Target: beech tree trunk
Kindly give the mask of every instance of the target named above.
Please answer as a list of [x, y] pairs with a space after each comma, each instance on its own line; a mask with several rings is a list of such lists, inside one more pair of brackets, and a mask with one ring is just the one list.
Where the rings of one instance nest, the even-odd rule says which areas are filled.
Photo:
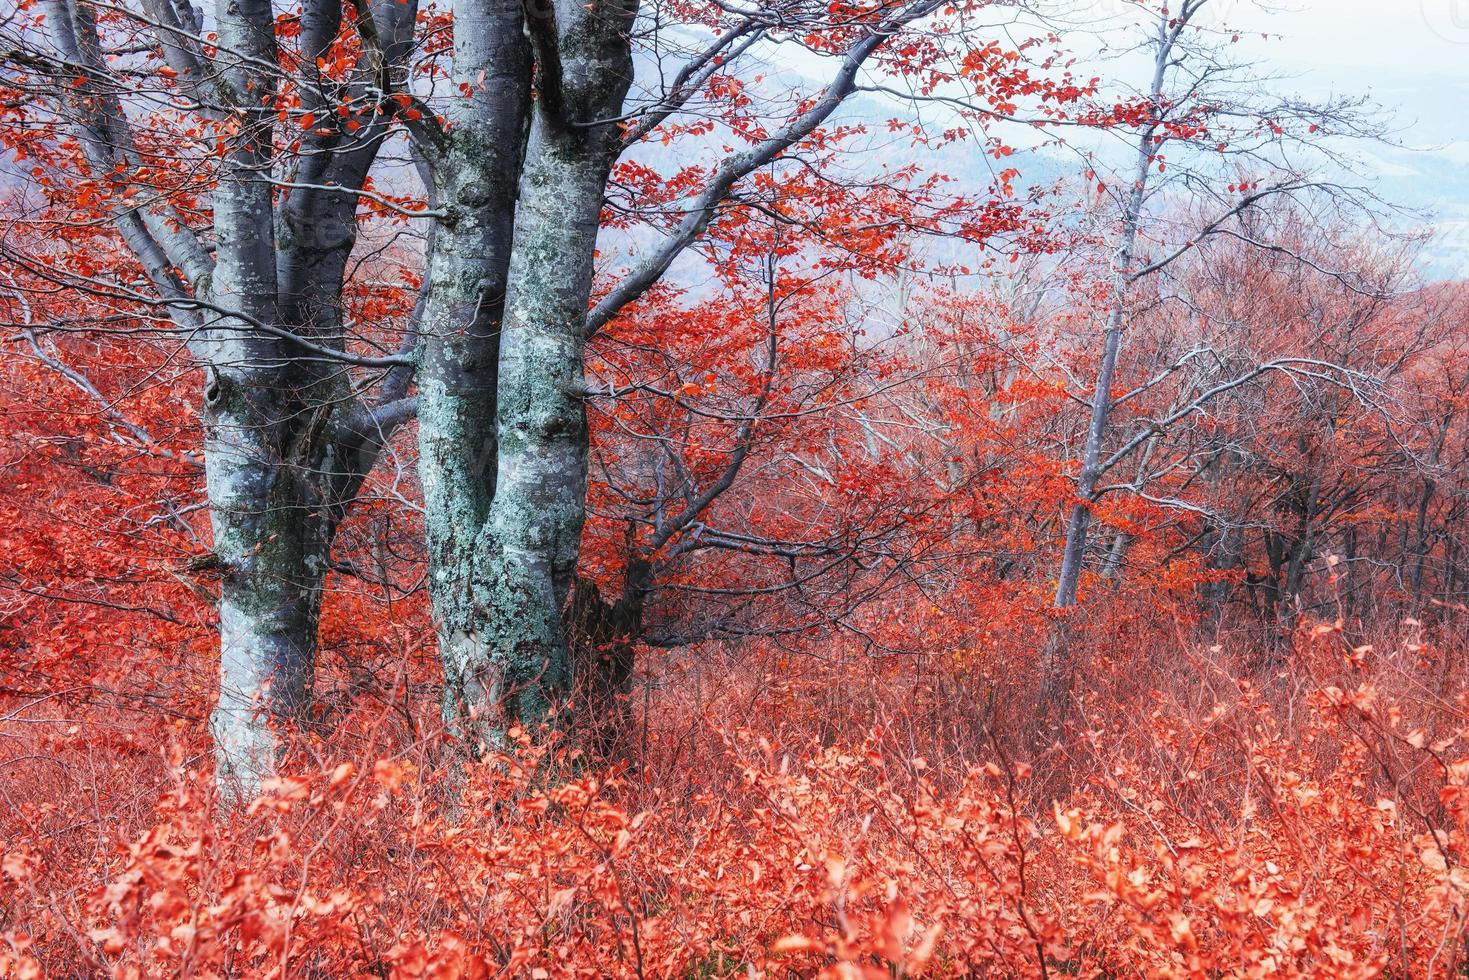
[[1161, 92], [1171, 50], [1166, 29], [1159, 42], [1150, 92], [1155, 101], [1154, 120], [1139, 135], [1134, 181], [1125, 200], [1120, 238], [1114, 259], [1111, 305], [1106, 323], [1077, 486], [1077, 501], [1071, 508], [1054, 602], [1056, 608], [1068, 608], [1076, 602], [1098, 483], [1102, 475], [1102, 453], [1107, 435], [1113, 388], [1131, 287], [1135, 273], [1135, 251], [1146, 198], [1152, 155], [1152, 137], [1160, 121], [1158, 114], [1163, 110]]
[[[446, 720], [475, 753], [496, 742], [511, 723], [538, 725], [554, 716], [579, 679], [568, 633], [577, 630], [572, 607], [597, 611], [598, 636], [608, 622], [636, 623], [640, 610], [572, 596], [585, 508], [588, 438], [584, 403], [584, 349], [587, 337], [644, 294], [706, 229], [738, 181], [769, 164], [816, 131], [855, 90], [863, 63], [902, 29], [938, 9], [940, 0], [916, 0], [855, 35], [826, 88], [767, 138], [721, 161], [664, 236], [589, 310], [600, 217], [611, 167], [621, 151], [683, 105], [718, 66], [735, 32], [718, 39], [686, 65], [662, 101], [643, 108], [630, 134], [623, 133], [624, 101], [632, 79], [631, 36], [637, 0], [562, 0], [540, 7], [514, 0], [457, 0], [453, 78], [465, 97], [452, 103], [444, 129], [422, 124], [414, 132], [433, 171], [442, 217], [430, 266], [432, 313], [420, 376], [420, 461], [429, 531], [431, 591], [444, 668]], [[729, 485], [718, 481], [682, 515], [690, 521]], [[608, 665], [611, 688], [629, 660], [589, 661]], [[529, 57], [535, 65], [534, 93], [518, 70]], [[638, 607], [647, 588], [644, 568], [633, 576]]]
[[442, 141], [424, 146], [436, 198], [446, 215], [439, 221], [427, 272], [429, 288], [422, 359], [419, 369], [419, 469], [424, 490], [431, 600], [445, 681], [444, 714], [450, 729], [465, 735], [496, 697], [497, 687], [484, 654], [481, 618], [494, 603], [488, 591], [483, 533], [497, 485], [497, 396], [499, 388], [500, 334], [529, 108], [531, 54], [523, 29], [523, 10], [517, 0], [463, 0], [455, 5], [454, 79], [469, 95], [450, 109], [450, 126]]
[[[1163, 19], [1160, 24], [1149, 94], [1153, 104], [1150, 122], [1139, 131], [1133, 181], [1124, 198], [1119, 242], [1114, 255], [1111, 302], [1105, 326], [1074, 502], [1070, 510], [1053, 604], [1054, 609], [1071, 609], [1076, 603], [1100, 481], [1104, 473], [1103, 450], [1106, 443], [1113, 398], [1113, 389], [1132, 285], [1137, 276], [1136, 247], [1146, 201], [1154, 149], [1153, 138], [1161, 123], [1166, 104], [1162, 92], [1181, 25]], [[1053, 622], [1043, 654], [1043, 670], [1038, 717], [1042, 729], [1053, 726], [1069, 711], [1073, 673], [1076, 666], [1072, 649], [1072, 625], [1068, 617]]]
[[[219, 574], [220, 695], [211, 723], [221, 790], [227, 800], [248, 797], [275, 768], [278, 747], [272, 725], [303, 718], [309, 705], [321, 595], [336, 527], [392, 428], [412, 411], [406, 371], [394, 365], [382, 389], [395, 400], [369, 409], [343, 372], [342, 289], [356, 234], [357, 197], [389, 126], [384, 115], [347, 141], [327, 128], [305, 135], [287, 180], [297, 186], [277, 205], [276, 170], [282, 162], [273, 141], [279, 68], [274, 9], [268, 0], [220, 0], [215, 7], [218, 50], [204, 48], [200, 16], [192, 7], [146, 1], [159, 43], [182, 88], [198, 99], [197, 113], [220, 125], [210, 245], [165, 198], [142, 208], [122, 207], [115, 216], [117, 227], [198, 363], [205, 369], [205, 474], [215, 546], [193, 564]], [[92, 6], [74, 0], [45, 0], [41, 10], [60, 61], [61, 102], [95, 174], [136, 170], [140, 156], [107, 59]], [[326, 118], [332, 96], [315, 75], [315, 62], [337, 39], [342, 20], [340, 0], [310, 0], [301, 15], [304, 76], [297, 80], [303, 105]], [[365, 17], [383, 50], [382, 73], [353, 86], [355, 96], [388, 83], [410, 49], [417, 3], [379, 0]]]
[[206, 472], [214, 540], [214, 559], [220, 571], [220, 691], [210, 725], [216, 745], [216, 777], [244, 796], [251, 795], [276, 766], [276, 740], [271, 726], [302, 719], [309, 705], [322, 587], [327, 569], [332, 531], [318, 501], [310, 498], [308, 472], [290, 472], [283, 437], [286, 427], [274, 408], [277, 393], [221, 376], [210, 384], [206, 398]]
[[275, 767], [275, 747], [270, 722], [293, 718], [305, 709], [314, 665], [314, 599], [305, 594], [298, 576], [304, 554], [299, 501], [288, 500], [291, 479], [280, 469], [286, 463], [282, 412], [284, 363], [277, 339], [256, 334], [255, 323], [275, 324], [278, 315], [273, 188], [263, 177], [271, 172], [273, 120], [269, 104], [277, 85], [261, 68], [276, 63], [273, 11], [268, 0], [233, 0], [217, 4], [218, 32], [228, 60], [221, 60], [218, 87], [245, 125], [222, 138], [222, 156], [213, 203], [217, 261], [206, 292], [212, 303], [239, 316], [215, 316], [208, 321], [203, 353], [209, 376], [205, 392], [206, 476], [214, 535], [213, 559], [221, 571], [219, 700], [210, 721], [216, 749], [216, 777], [225, 795], [251, 796]]
[[[517, 86], [512, 70], [526, 60], [519, 2], [462, 3], [472, 20], [456, 16], [455, 74], [478, 75], [481, 60], [505, 75], [489, 96], [451, 128], [443, 158], [435, 167], [445, 200], [455, 199], [463, 167], [483, 168], [458, 224], [441, 226], [433, 265], [433, 335], [420, 371], [420, 454], [430, 538], [430, 579], [445, 676], [445, 720], [477, 752], [497, 742], [509, 724], [548, 721], [571, 689], [573, 668], [562, 615], [574, 579], [585, 512], [587, 428], [583, 398], [587, 313], [603, 195], [621, 132], [615, 123], [631, 78], [630, 7], [558, 3], [552, 17], [530, 14], [529, 31], [538, 71], [534, 106], [524, 72]], [[453, 244], [467, 231], [481, 243], [471, 251]], [[523, 165], [519, 153], [526, 121], [531, 125]], [[465, 252], [485, 260], [471, 271]]]
[[[1086, 549], [1098, 482], [1102, 474], [1100, 467], [1110, 410], [1114, 378], [1119, 354], [1133, 244], [1136, 236], [1137, 218], [1134, 212], [1124, 230], [1124, 240], [1118, 251], [1118, 272], [1114, 286], [1113, 306], [1105, 329], [1102, 355], [1092, 399], [1092, 408], [1077, 486], [1077, 501], [1071, 509], [1054, 603], [1057, 608], [1066, 608], [1075, 604]], [[1141, 187], [1134, 194], [1140, 209]]]
[[278, 728], [308, 721], [322, 598], [337, 529], [393, 429], [414, 409], [411, 401], [396, 401], [377, 411], [356, 404], [340, 379], [332, 386], [337, 398], [328, 397], [317, 383], [306, 387], [289, 372], [222, 372], [214, 373], [205, 396], [205, 467], [214, 545], [208, 564], [219, 575], [220, 693], [210, 724], [216, 747], [216, 775], [227, 798], [249, 798], [275, 770], [279, 754]]

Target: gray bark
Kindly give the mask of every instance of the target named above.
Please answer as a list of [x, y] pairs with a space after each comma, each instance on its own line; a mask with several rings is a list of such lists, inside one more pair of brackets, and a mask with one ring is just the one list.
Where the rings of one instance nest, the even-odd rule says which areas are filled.
[[[204, 403], [206, 479], [214, 549], [194, 564], [219, 574], [220, 694], [210, 725], [216, 748], [216, 773], [226, 800], [251, 795], [278, 763], [277, 725], [302, 720], [309, 705], [321, 595], [336, 527], [390, 431], [412, 406], [408, 401], [372, 409], [356, 398], [342, 365], [341, 296], [349, 256], [355, 242], [357, 197], [386, 131], [386, 120], [343, 144], [336, 135], [308, 137], [297, 180], [319, 186], [293, 192], [277, 210], [271, 172], [278, 164], [272, 144], [277, 58], [274, 11], [267, 0], [221, 0], [215, 11], [220, 53], [207, 65], [196, 22], [186, 23], [169, 3], [148, 3], [165, 57], [206, 117], [230, 112], [240, 121], [222, 146], [213, 203], [213, 255], [168, 203], [118, 212], [116, 225], [207, 376]], [[92, 8], [75, 0], [48, 0], [42, 9], [58, 60], [53, 73], [62, 86], [64, 106], [95, 172], [138, 160], [118, 84], [106, 65]], [[396, 58], [406, 55], [417, 6], [384, 1], [370, 18]], [[303, 12], [303, 47], [308, 54], [325, 52], [341, 22], [337, 0], [319, 0]], [[309, 76], [301, 87], [308, 105], [324, 98]]]
[[1103, 452], [1112, 404], [1112, 391], [1120, 351], [1131, 286], [1136, 275], [1135, 254], [1155, 149], [1154, 140], [1166, 105], [1163, 89], [1177, 39], [1187, 23], [1161, 19], [1149, 94], [1155, 107], [1150, 121], [1138, 134], [1134, 180], [1125, 198], [1120, 237], [1114, 259], [1111, 304], [1104, 331], [1102, 348], [1077, 487], [1077, 501], [1071, 508], [1054, 601], [1056, 609], [1075, 605], [1098, 483], [1103, 473]]
[[220, 571], [220, 692], [211, 723], [216, 749], [216, 776], [224, 783], [238, 783], [238, 791], [248, 796], [276, 767], [276, 741], [272, 726], [301, 719], [308, 706], [313, 673], [317, 621], [331, 532], [317, 502], [312, 501], [310, 472], [303, 460], [299, 472], [290, 471], [282, 442], [290, 423], [278, 413], [278, 394], [269, 387], [220, 376], [207, 391], [205, 460], [214, 543], [213, 559]]
[[[1105, 329], [1102, 355], [1092, 400], [1092, 408], [1077, 486], [1078, 501], [1072, 505], [1054, 603], [1056, 608], [1066, 608], [1075, 604], [1086, 548], [1097, 484], [1101, 474], [1102, 450], [1106, 434], [1114, 379], [1121, 341], [1122, 325], [1126, 301], [1126, 271], [1115, 276], [1113, 306]], [[1118, 265], [1121, 270], [1130, 269], [1131, 253], [1136, 233], [1136, 219], [1132, 218], [1125, 227], [1123, 243], [1118, 252]], [[1140, 197], [1140, 189], [1132, 197]]]
[[495, 492], [498, 460], [496, 423], [500, 337], [528, 109], [531, 55], [521, 27], [521, 4], [504, 0], [466, 0], [455, 5], [454, 80], [470, 87], [471, 97], [451, 115], [449, 132], [425, 147], [436, 198], [446, 215], [439, 220], [429, 264], [423, 357], [417, 373], [420, 404], [419, 469], [424, 491], [431, 595], [445, 680], [445, 718], [453, 728], [484, 711], [491, 683], [479, 642], [479, 610], [485, 608], [482, 534]]
[[[456, 200], [461, 173], [474, 170], [473, 197], [440, 226], [433, 264], [433, 331], [420, 372], [420, 463], [425, 490], [433, 596], [444, 671], [446, 721], [476, 749], [495, 742], [508, 723], [545, 721], [570, 689], [572, 667], [561, 616], [574, 577], [585, 510], [587, 431], [582, 395], [587, 305], [605, 184], [618, 147], [615, 123], [582, 124], [618, 116], [631, 77], [630, 6], [564, 4], [529, 21], [538, 72], [535, 106], [529, 95], [529, 52], [522, 44], [520, 3], [474, 4], [456, 10], [456, 76], [495, 72], [483, 102], [451, 127], [443, 158], [435, 166], [442, 201]], [[457, 245], [466, 227], [479, 243], [469, 250]], [[531, 126], [522, 166], [520, 152], [526, 124]]]
[[[356, 237], [357, 191], [363, 186], [388, 127], [384, 116], [349, 138], [340, 132], [310, 134], [290, 183], [301, 184], [275, 207], [269, 129], [273, 109], [265, 101], [275, 82], [263, 66], [277, 63], [273, 10], [267, 1], [224, 0], [216, 12], [227, 51], [248, 56], [222, 73], [226, 96], [258, 92], [259, 110], [227, 161], [215, 197], [217, 264], [210, 299], [250, 319], [212, 330], [212, 379], [206, 394], [206, 459], [217, 560], [222, 570], [220, 609], [221, 659], [220, 701], [212, 719], [218, 772], [247, 796], [273, 769], [279, 749], [273, 726], [307, 721], [322, 593], [335, 531], [400, 413], [372, 411], [358, 399], [334, 352], [343, 352], [342, 291]], [[417, 4], [383, 3], [358, 7], [389, 60], [407, 56]], [[303, 13], [303, 45], [309, 55], [321, 55], [334, 40], [342, 14], [337, 0], [323, 0]], [[308, 69], [307, 96], [322, 112], [327, 105]], [[386, 90], [394, 61], [378, 65], [386, 74], [363, 80]], [[282, 325], [291, 336], [269, 335], [251, 326]], [[308, 350], [296, 336], [325, 353]]]
[[[1053, 604], [1056, 609], [1068, 609], [1076, 605], [1099, 483], [1106, 469], [1103, 454], [1112, 406], [1113, 388], [1132, 285], [1137, 276], [1136, 251], [1155, 147], [1154, 138], [1166, 109], [1163, 88], [1179, 34], [1186, 26], [1186, 19], [1171, 22], [1166, 16], [1160, 20], [1149, 96], [1154, 104], [1151, 118], [1138, 135], [1133, 183], [1124, 199], [1121, 233], [1113, 261], [1111, 304], [1103, 333], [1103, 341], [1076, 490], [1077, 498], [1070, 511]], [[1038, 732], [1053, 729], [1065, 718], [1071, 707], [1071, 691], [1076, 665], [1072, 650], [1072, 624], [1068, 618], [1053, 623], [1043, 654], [1044, 675], [1039, 689]]]

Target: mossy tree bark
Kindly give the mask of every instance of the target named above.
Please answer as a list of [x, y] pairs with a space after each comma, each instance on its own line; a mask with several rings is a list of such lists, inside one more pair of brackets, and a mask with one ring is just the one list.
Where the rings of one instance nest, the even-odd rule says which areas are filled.
[[[218, 133], [212, 227], [196, 228], [165, 198], [145, 208], [121, 207], [113, 217], [120, 233], [204, 374], [205, 476], [214, 542], [212, 553], [193, 563], [219, 574], [220, 694], [211, 719], [221, 791], [227, 800], [248, 797], [275, 770], [279, 748], [275, 726], [302, 719], [309, 705], [321, 594], [336, 528], [390, 432], [413, 411], [406, 357], [355, 359], [347, 354], [342, 315], [342, 290], [355, 240], [358, 197], [391, 122], [385, 115], [351, 136], [325, 127], [304, 135], [299, 148], [283, 156], [273, 140], [281, 72], [274, 10], [268, 0], [219, 0], [213, 16], [220, 43], [212, 51], [202, 42], [203, 17], [191, 7], [147, 1], [156, 42], [199, 113]], [[45, 0], [41, 11], [55, 54], [61, 109], [94, 173], [135, 172], [142, 159], [121, 99], [130, 87], [115, 75], [104, 54], [94, 9], [80, 0]], [[383, 53], [373, 74], [349, 86], [352, 98], [388, 88], [410, 50], [418, 3], [364, 2], [358, 6], [359, 31], [368, 24]], [[341, 0], [309, 0], [300, 18], [304, 73], [296, 80], [304, 108], [326, 118], [339, 95], [313, 75], [315, 62], [336, 41], [342, 21]], [[365, 361], [386, 374], [377, 400], [367, 403], [346, 372], [349, 365]], [[281, 179], [293, 186], [288, 196], [277, 195]]]
[[[433, 266], [431, 332], [420, 374], [420, 464], [425, 488], [434, 605], [444, 670], [446, 721], [476, 753], [497, 742], [507, 725], [548, 721], [571, 688], [572, 664], [561, 616], [574, 578], [585, 511], [587, 428], [582, 392], [588, 303], [604, 191], [620, 138], [618, 117], [632, 74], [629, 31], [635, 8], [624, 3], [558, 3], [553, 10], [527, 12], [521, 3], [472, 1], [456, 7], [455, 74], [493, 80], [450, 126], [435, 169], [441, 200], [462, 202], [440, 225]], [[535, 98], [530, 87], [532, 57], [536, 67]]]

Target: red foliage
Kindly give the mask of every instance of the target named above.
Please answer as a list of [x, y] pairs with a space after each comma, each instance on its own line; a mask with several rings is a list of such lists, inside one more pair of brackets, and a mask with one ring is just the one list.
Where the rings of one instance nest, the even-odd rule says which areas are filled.
[[[15, 975], [105, 970], [120, 975], [668, 976], [707, 975], [1073, 975], [1377, 976], [1386, 969], [1437, 976], [1462, 966], [1469, 778], [1461, 707], [1412, 692], [1409, 675], [1344, 668], [1342, 688], [1297, 675], [1298, 694], [1269, 698], [1215, 665], [1197, 665], [1220, 696], [1206, 705], [1141, 694], [1125, 715], [1111, 710], [1060, 758], [1043, 751], [1037, 768], [1011, 759], [1001, 740], [949, 745], [902, 705], [917, 687], [889, 677], [861, 713], [878, 727], [836, 729], [805, 704], [820, 687], [852, 690], [848, 671], [764, 684], [755, 673], [668, 728], [650, 721], [645, 754], [621, 772], [591, 772], [579, 756], [518, 734], [514, 751], [459, 772], [424, 741], [359, 743], [360, 755], [342, 761], [346, 745], [280, 779], [243, 814], [217, 818], [208, 774], [190, 759], [186, 726], [168, 748], [122, 760], [79, 732], [47, 741], [48, 758], [8, 755], [5, 968]], [[767, 722], [755, 728], [722, 722], [754, 699]], [[669, 698], [695, 696], [692, 678]]]

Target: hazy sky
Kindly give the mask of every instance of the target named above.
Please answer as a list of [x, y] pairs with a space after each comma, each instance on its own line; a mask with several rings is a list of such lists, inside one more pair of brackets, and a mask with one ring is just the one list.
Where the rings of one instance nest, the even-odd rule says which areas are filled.
[[[1469, 275], [1469, 0], [1211, 0], [1201, 18], [1203, 23], [1237, 30], [1242, 36], [1238, 57], [1289, 77], [1267, 83], [1284, 94], [1298, 94], [1313, 102], [1332, 94], [1369, 96], [1381, 109], [1395, 145], [1369, 145], [1352, 148], [1364, 177], [1376, 178], [1375, 187], [1385, 200], [1413, 209], [1405, 219], [1416, 226], [1421, 218], [1438, 230], [1437, 240], [1426, 249], [1425, 262], [1433, 275]], [[1055, 0], [1085, 20], [1122, 16], [1122, 23], [1133, 20], [1127, 0]]]
[[1303, 94], [1318, 95], [1328, 90], [1368, 93], [1391, 115], [1401, 149], [1383, 148], [1363, 153], [1385, 197], [1422, 210], [1440, 234], [1425, 256], [1434, 272], [1443, 276], [1469, 274], [1469, 0], [1298, 0], [1267, 13], [1251, 0], [1214, 0], [1227, 8], [1227, 20], [1253, 31], [1268, 31], [1281, 36], [1265, 41], [1257, 36], [1249, 41], [1261, 57], [1288, 70], [1301, 72], [1297, 82]]
[[1221, 16], [1233, 26], [1280, 35], [1264, 41], [1256, 35], [1247, 39], [1253, 49], [1272, 63], [1301, 72], [1300, 85], [1304, 91], [1331, 88], [1343, 91], [1369, 90], [1381, 103], [1399, 113], [1403, 125], [1412, 125], [1402, 138], [1420, 146], [1455, 140], [1469, 141], [1469, 119], [1464, 98], [1469, 92], [1469, 0], [1298, 0], [1270, 9], [1252, 0], [1215, 0]]
[[1259, 27], [1285, 35], [1283, 48], [1294, 53], [1303, 63], [1328, 68], [1371, 69], [1401, 69], [1408, 66], [1417, 71], [1469, 78], [1466, 56], [1469, 52], [1469, 0], [1296, 0], [1269, 13], [1261, 10], [1262, 5], [1241, 0], [1216, 0], [1230, 21], [1249, 27]]

